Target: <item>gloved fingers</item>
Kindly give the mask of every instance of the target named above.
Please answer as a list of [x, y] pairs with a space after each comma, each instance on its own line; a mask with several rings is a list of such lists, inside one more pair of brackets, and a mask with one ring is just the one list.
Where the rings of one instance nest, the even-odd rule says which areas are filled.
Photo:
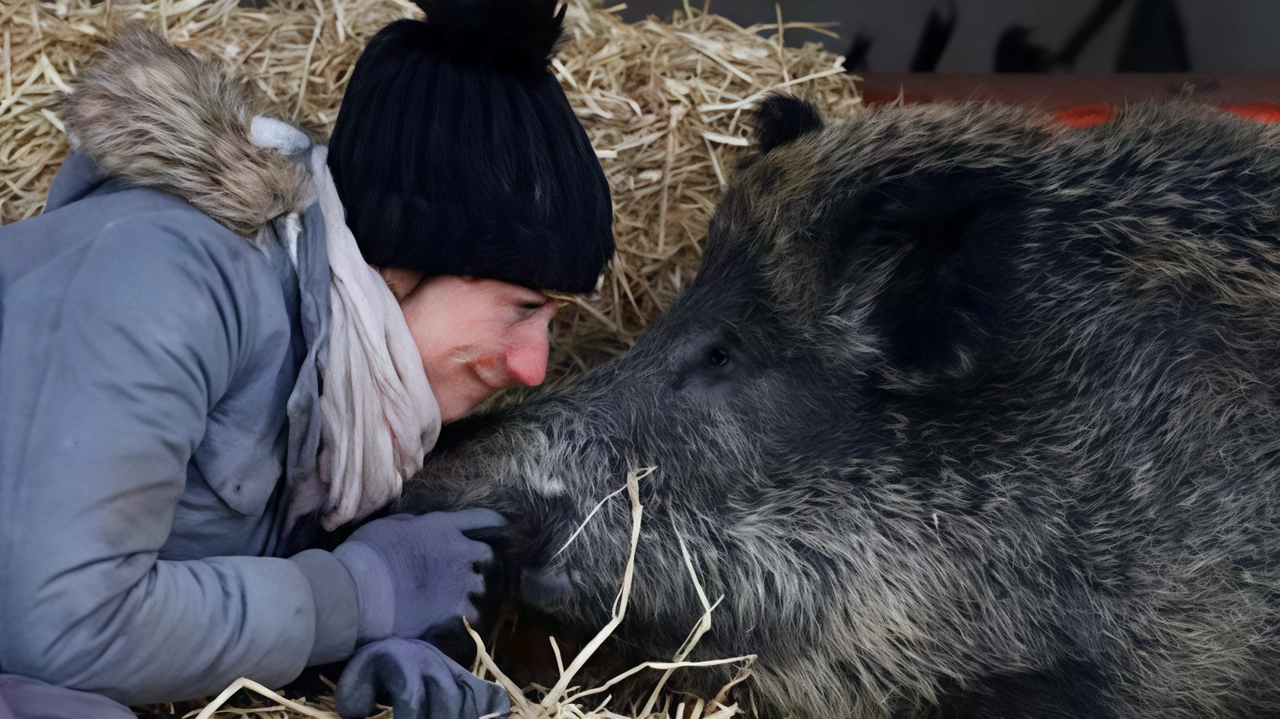
[[377, 689], [377, 698], [384, 703], [398, 704], [404, 708], [402, 713], [406, 716], [415, 717], [414, 711], [420, 711], [425, 704], [425, 690], [420, 679], [420, 673], [414, 646], [404, 647], [403, 644], [408, 640], [397, 639], [395, 645], [379, 653], [374, 663], [376, 670], [375, 684]]
[[[453, 677], [445, 663], [448, 659], [440, 656], [438, 661], [433, 662], [432, 671], [423, 673], [424, 683], [428, 685], [426, 706], [428, 710], [420, 719], [474, 719], [481, 715], [470, 713], [467, 709], [463, 689]], [[396, 714], [396, 719], [401, 715]]]
[[481, 597], [485, 595], [486, 585], [485, 576], [479, 572], [474, 572], [462, 579], [461, 584], [464, 590], [463, 595], [464, 599], [472, 596]]
[[357, 651], [344, 669], [335, 688], [335, 711], [344, 719], [363, 719], [377, 713], [376, 700], [380, 684], [375, 659], [378, 655], [378, 646], [382, 642], [374, 642]]
[[[436, 647], [426, 642], [414, 642], [420, 647], [423, 670], [423, 682], [427, 689], [427, 704], [430, 710], [422, 719], [471, 719], [492, 714], [507, 714], [510, 710], [510, 702], [504, 689], [499, 685], [479, 679], [452, 660]], [[400, 714], [396, 714], [396, 719], [400, 719]]]
[[460, 531], [464, 531], [493, 527], [505, 526], [508, 522], [502, 515], [495, 511], [483, 508], [474, 508], [455, 512], [447, 513], [448, 521], [452, 526]]
[[[466, 681], [466, 676], [476, 683], [480, 681], [452, 661], [433, 645], [419, 640], [397, 639], [375, 643], [383, 645], [374, 664], [378, 670], [379, 698], [391, 705], [396, 719], [474, 719], [482, 715], [477, 697], [479, 692]], [[487, 706], [495, 705], [493, 699], [486, 695]]]
[[482, 680], [466, 671], [465, 677], [460, 678], [459, 683], [463, 696], [463, 709], [468, 717], [481, 717], [495, 715], [507, 716], [511, 710], [510, 698], [503, 687], [495, 683]]
[[510, 699], [505, 689], [498, 684], [480, 679], [456, 663], [446, 657], [446, 661], [462, 697], [461, 702], [463, 710], [468, 717], [478, 717], [496, 714], [507, 715], [510, 711]]
[[457, 616], [465, 618], [468, 623], [474, 628], [479, 624], [482, 618], [480, 609], [471, 601], [461, 601], [456, 608]]
[[424, 691], [419, 695], [395, 694], [388, 696], [387, 700], [392, 707], [394, 719], [434, 719], [438, 717], [450, 717], [446, 714], [437, 714], [433, 708], [435, 691]]
[[407, 513], [398, 513], [396, 514], [388, 515], [371, 521], [367, 524], [372, 524], [376, 522], [387, 523], [412, 521], [418, 518], [421, 515], [415, 515]]
[[508, 524], [500, 526], [484, 527], [462, 531], [463, 536], [471, 540], [483, 542], [492, 546], [500, 553], [512, 551], [520, 545], [521, 540], [517, 535], [512, 525]]
[[462, 558], [472, 566], [482, 569], [494, 561], [495, 553], [493, 547], [486, 543], [467, 539], [461, 539], [458, 544], [456, 555]]
[[371, 643], [358, 650], [343, 672], [335, 689], [335, 710], [344, 719], [361, 719], [378, 713], [377, 705], [379, 701], [392, 705], [396, 717], [407, 717], [411, 719], [426, 719], [429, 715], [425, 713], [429, 691], [423, 680], [424, 664], [438, 663], [433, 656], [424, 655], [417, 642], [398, 638], [390, 638]]

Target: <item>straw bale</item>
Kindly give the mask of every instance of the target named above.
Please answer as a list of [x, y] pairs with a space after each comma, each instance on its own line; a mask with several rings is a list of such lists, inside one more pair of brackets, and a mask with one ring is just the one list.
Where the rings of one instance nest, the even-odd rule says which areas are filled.
[[784, 47], [779, 29], [823, 28], [803, 22], [743, 28], [722, 17], [686, 7], [667, 24], [652, 17], [635, 24], [623, 24], [608, 10], [594, 10], [584, 5], [570, 5], [573, 39], [554, 68], [601, 158], [614, 195], [617, 251], [596, 298], [575, 298], [559, 319], [559, 366], [586, 367], [629, 346], [651, 318], [659, 314], [692, 279], [698, 265], [709, 217], [749, 136], [743, 114], [770, 89], [785, 89], [815, 100], [830, 114], [845, 115], [860, 101], [852, 77], [842, 71], [842, 59], [812, 42], [800, 48]]
[[[585, 368], [630, 346], [650, 320], [663, 311], [696, 274], [709, 217], [749, 136], [749, 110], [767, 91], [784, 89], [814, 100], [830, 115], [845, 115], [860, 103], [854, 77], [843, 72], [840, 59], [813, 42], [797, 48], [784, 45], [784, 33], [802, 28], [822, 32], [822, 25], [782, 22], [743, 28], [719, 16], [685, 6], [669, 23], [653, 18], [629, 25], [615, 17], [623, 5], [602, 9], [584, 0], [570, 0], [568, 19], [572, 40], [552, 66], [600, 157], [613, 192], [618, 248], [594, 296], [559, 298], [564, 306], [556, 320], [552, 376]], [[238, 0], [15, 0], [0, 7], [0, 225], [39, 214], [51, 182], [68, 149], [64, 131], [52, 108], [71, 80], [114, 31], [126, 23], [147, 25], [180, 46], [222, 60], [230, 72], [246, 75], [278, 113], [322, 139], [331, 129], [354, 62], [366, 41], [387, 22], [404, 17], [420, 17], [420, 11], [406, 0], [279, 0], [262, 8], [240, 7]], [[217, 716], [274, 717], [333, 716], [331, 695], [290, 709], [271, 699], [225, 706]], [[741, 711], [720, 698], [656, 696], [649, 709], [656, 716], [735, 716]], [[145, 709], [143, 716], [193, 715], [210, 702]], [[565, 716], [619, 716], [564, 705]], [[670, 671], [674, 664], [658, 664], [656, 669]]]
[[[651, 319], [665, 309], [696, 272], [709, 216], [749, 135], [744, 114], [765, 91], [782, 88], [817, 101], [829, 115], [844, 115], [860, 102], [853, 77], [840, 71], [841, 59], [812, 42], [798, 48], [782, 44], [784, 33], [802, 28], [824, 32], [820, 24], [782, 23], [742, 28], [720, 16], [686, 7], [669, 23], [653, 18], [629, 25], [616, 18], [620, 6], [603, 9], [572, 0], [568, 16], [572, 40], [552, 66], [598, 152], [614, 194], [618, 249], [595, 296], [559, 298], [566, 304], [556, 322], [552, 376], [592, 365], [630, 346]], [[230, 71], [245, 74], [282, 114], [322, 138], [331, 130], [353, 62], [369, 37], [389, 21], [421, 14], [406, 0], [282, 0], [262, 8], [241, 8], [236, 0], [19, 0], [0, 8], [0, 224], [36, 215], [67, 149], [65, 134], [50, 106], [111, 32], [125, 23], [147, 24], [178, 45], [224, 60]]]
[[332, 128], [347, 78], [364, 43], [386, 23], [419, 12], [404, 0], [286, 0], [261, 9], [238, 7], [238, 0], [54, 0], [17, 0], [0, 6], [0, 151], [0, 223], [16, 221], [40, 213], [49, 185], [68, 148], [65, 133], [51, 107], [68, 88], [67, 84], [114, 32], [127, 23], [149, 27], [179, 46], [223, 60], [229, 71], [248, 76], [281, 117], [291, 119], [321, 137]]

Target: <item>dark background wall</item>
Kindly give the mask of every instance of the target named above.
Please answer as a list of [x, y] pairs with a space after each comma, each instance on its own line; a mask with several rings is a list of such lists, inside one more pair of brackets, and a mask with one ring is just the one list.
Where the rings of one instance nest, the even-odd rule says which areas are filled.
[[[1137, 11], [1145, 13], [1136, 25], [1145, 31], [1147, 45], [1138, 51], [1158, 64], [1169, 61], [1160, 48], [1152, 49], [1148, 43], [1170, 34], [1171, 30], [1160, 18], [1171, 13], [1175, 29], [1180, 26], [1188, 69], [1199, 72], [1280, 72], [1280, 0], [1124, 0], [1077, 58], [1073, 70], [1084, 72], [1104, 72], [1116, 70], [1122, 43]], [[1027, 41], [1057, 52], [1102, 0], [954, 0], [956, 19], [953, 32], [935, 69], [947, 72], [993, 72], [996, 46], [1001, 34], [1015, 24], [1031, 29]], [[947, 12], [946, 0], [781, 0], [783, 20], [838, 21], [839, 41], [797, 29], [785, 35], [789, 45], [811, 40], [825, 42], [831, 50], [845, 54], [856, 32], [871, 38], [865, 69], [880, 71], [907, 71], [931, 9]], [[744, 25], [775, 20], [774, 0], [711, 0], [710, 10]], [[634, 21], [650, 14], [669, 17], [672, 10], [681, 6], [681, 0], [628, 0], [623, 18]], [[690, 4], [700, 8], [702, 0], [690, 0]]]

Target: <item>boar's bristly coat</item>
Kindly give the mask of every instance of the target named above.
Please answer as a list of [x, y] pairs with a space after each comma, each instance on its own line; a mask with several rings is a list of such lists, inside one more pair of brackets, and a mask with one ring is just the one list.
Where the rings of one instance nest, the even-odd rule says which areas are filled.
[[[699, 277], [631, 351], [519, 408], [465, 422], [405, 492], [409, 511], [481, 505], [504, 511], [521, 539], [510, 559], [526, 569], [525, 598], [586, 634], [604, 624], [625, 563], [631, 515], [624, 496], [609, 501], [565, 551], [556, 553], [597, 501], [620, 486], [629, 467], [657, 466], [640, 487], [646, 511], [631, 604], [615, 648], [635, 660], [670, 657], [704, 611], [682, 560], [681, 538], [710, 597], [725, 597], [693, 659], [758, 653], [751, 689], [762, 717], [1280, 717], [1280, 124], [1265, 124], [1187, 101], [1132, 105], [1092, 128], [1071, 127], [1039, 111], [973, 104], [888, 107], [829, 124], [799, 100], [775, 96], [757, 114], [757, 149], [739, 168], [711, 223]], [[713, 694], [726, 674], [692, 669], [673, 676], [677, 687]]]

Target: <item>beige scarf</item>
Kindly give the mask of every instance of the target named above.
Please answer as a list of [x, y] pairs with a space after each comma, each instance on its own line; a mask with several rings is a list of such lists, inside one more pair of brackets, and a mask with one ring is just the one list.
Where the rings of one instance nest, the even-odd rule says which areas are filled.
[[403, 481], [421, 469], [425, 456], [436, 443], [441, 426], [439, 408], [429, 385], [418, 350], [395, 297], [379, 274], [364, 260], [345, 221], [345, 214], [326, 163], [327, 148], [318, 146], [311, 149], [312, 177], [323, 216], [331, 280], [331, 331], [321, 399], [323, 424], [319, 479], [328, 486], [328, 497], [322, 509], [322, 525], [329, 532], [354, 519], [362, 519], [399, 496]]

